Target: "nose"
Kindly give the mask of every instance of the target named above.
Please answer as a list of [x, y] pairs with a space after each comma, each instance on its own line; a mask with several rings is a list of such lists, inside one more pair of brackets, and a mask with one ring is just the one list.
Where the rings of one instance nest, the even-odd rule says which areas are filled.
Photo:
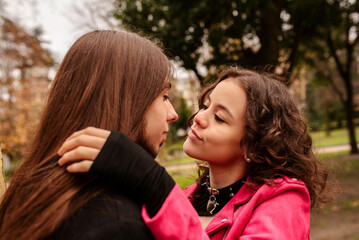
[[194, 120], [194, 121], [198, 126], [202, 128], [206, 128], [208, 126], [208, 122], [205, 115], [205, 110], [200, 110], [195, 116], [193, 120]]
[[168, 111], [167, 120], [169, 123], [172, 122], [176, 121], [178, 118], [178, 116], [172, 104], [170, 102], [170, 105]]

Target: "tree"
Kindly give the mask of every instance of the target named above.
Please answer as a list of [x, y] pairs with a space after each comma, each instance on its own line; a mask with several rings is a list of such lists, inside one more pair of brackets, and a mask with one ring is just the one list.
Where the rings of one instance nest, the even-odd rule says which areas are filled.
[[316, 71], [313, 76], [307, 87], [307, 96], [306, 100], [307, 104], [306, 112], [308, 121], [312, 130], [325, 130], [327, 136], [329, 136], [332, 129], [335, 128], [342, 128], [342, 122], [345, 118], [344, 110], [342, 105], [331, 86], [330, 87], [330, 82], [333, 76], [328, 75], [327, 72], [320, 71]]
[[113, 29], [117, 29], [117, 21], [113, 16], [114, 0], [104, 0], [100, 1], [96, 0], [87, 0], [83, 1], [73, 1], [69, 12], [67, 16], [68, 16], [69, 20], [74, 23], [77, 27], [83, 31], [84, 29], [93, 30], [101, 28]]
[[[347, 0], [336, 0], [326, 1], [322, 0], [324, 4], [322, 9], [318, 10], [318, 14], [327, 23], [317, 27], [318, 32], [313, 40], [318, 44], [316, 55], [319, 59], [329, 62], [332, 58], [333, 59], [335, 67], [338, 73], [344, 90], [331, 78], [327, 78], [329, 82], [339, 97], [345, 110], [346, 116], [346, 125], [350, 142], [351, 149], [351, 153], [359, 153], [355, 133], [355, 125], [354, 121], [355, 117], [354, 106], [354, 82], [353, 75], [354, 71], [353, 67], [356, 60], [354, 57], [355, 50], [358, 42], [359, 18], [358, 20], [359, 3]], [[328, 70], [326, 74], [331, 74]]]
[[354, 60], [353, 53], [357, 42], [358, 18], [358, 3], [350, 0], [311, 0], [293, 1], [289, 0], [243, 1], [224, 0], [215, 2], [208, 0], [197, 1], [141, 0], [116, 0], [117, 6], [115, 13], [121, 24], [135, 26], [145, 33], [161, 39], [167, 52], [185, 68], [194, 72], [202, 85], [219, 69], [226, 65], [237, 64], [247, 67], [273, 65], [289, 86], [292, 80], [292, 73], [303, 66], [315, 67], [315, 62], [320, 54], [334, 59], [338, 70], [342, 78], [346, 97], [341, 99], [346, 110], [346, 118], [352, 153], [358, 152], [355, 137], [353, 103], [352, 66]]
[[176, 104], [179, 106], [176, 106], [178, 117], [177, 121], [176, 121], [170, 125], [170, 131], [172, 136], [172, 140], [177, 140], [178, 138], [178, 131], [181, 130], [184, 132], [187, 131], [188, 126], [187, 124], [188, 120], [193, 113], [192, 113], [187, 104], [187, 101], [182, 97], [179, 98], [179, 103]]
[[228, 64], [239, 63], [246, 66], [270, 65], [277, 66], [280, 49], [280, 36], [282, 23], [281, 14], [284, 0], [252, 1], [234, 1], [230, 0], [218, 1], [214, 4], [211, 0], [196, 1], [140, 0], [117, 0], [117, 7], [115, 16], [120, 20], [121, 24], [135, 26], [147, 34], [160, 38], [169, 54], [185, 68], [194, 72], [203, 86], [208, 74], [214, 73], [214, 69]]
[[[358, 27], [359, 20], [354, 18], [354, 14], [358, 14], [358, 10], [359, 6], [358, 3], [350, 4], [349, 1], [340, 1], [332, 6], [339, 5], [340, 13], [336, 13], [341, 15], [340, 21], [334, 23], [334, 26], [327, 29], [327, 37], [326, 41], [331, 54], [335, 61], [337, 68], [345, 87], [346, 97], [340, 96], [346, 111], [346, 118], [351, 148], [351, 153], [359, 153], [355, 135], [354, 112], [354, 93], [352, 79], [352, 69], [354, 60], [353, 57], [355, 48], [358, 42]], [[340, 60], [339, 51], [344, 51], [346, 56], [344, 60]], [[334, 11], [332, 10], [330, 14]]]
[[21, 159], [29, 140], [32, 135], [33, 127], [39, 119], [42, 109], [43, 102], [47, 93], [50, 82], [47, 76], [47, 71], [53, 62], [47, 51], [42, 48], [37, 38], [30, 35], [7, 18], [1, 18], [0, 21], [0, 109], [0, 135], [3, 142], [3, 152], [13, 160]]
[[[335, 65], [329, 64], [325, 65], [329, 68], [324, 70], [325, 79], [327, 80], [327, 85], [331, 85], [333, 89], [340, 99], [345, 110], [346, 116], [346, 125], [350, 142], [351, 149], [351, 153], [358, 153], [357, 142], [355, 138], [354, 109], [353, 98], [354, 94], [353, 81], [353, 65], [356, 60], [354, 57], [355, 48], [358, 41], [358, 25], [359, 21], [358, 17], [359, 3], [349, 0], [325, 0], [309, 1], [306, 0], [302, 1], [292, 1], [292, 4], [287, 5], [287, 10], [291, 19], [288, 22], [293, 30], [286, 32], [297, 36], [292, 38], [298, 43], [293, 42], [292, 52], [287, 54], [296, 56], [292, 63], [298, 61], [305, 65], [310, 66], [315, 69], [323, 62], [331, 63], [333, 60]], [[336, 69], [339, 74], [340, 84], [332, 77], [331, 69]]]

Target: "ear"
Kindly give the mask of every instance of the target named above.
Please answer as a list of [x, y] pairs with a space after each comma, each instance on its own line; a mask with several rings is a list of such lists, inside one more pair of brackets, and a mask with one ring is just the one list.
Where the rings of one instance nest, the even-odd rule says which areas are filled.
[[247, 152], [247, 145], [243, 140], [243, 138], [240, 143], [240, 148], [243, 155], [243, 159], [248, 162], [250, 162], [250, 159]]

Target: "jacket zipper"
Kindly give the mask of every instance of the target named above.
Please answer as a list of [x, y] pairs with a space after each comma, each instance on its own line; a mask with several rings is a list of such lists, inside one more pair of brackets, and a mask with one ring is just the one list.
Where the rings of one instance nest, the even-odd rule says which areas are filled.
[[[228, 232], [231, 227], [232, 226], [229, 226], [226, 231], [222, 239], [223, 240], [226, 238]], [[235, 216], [239, 208], [239, 206], [234, 213], [233, 218], [233, 220]]]

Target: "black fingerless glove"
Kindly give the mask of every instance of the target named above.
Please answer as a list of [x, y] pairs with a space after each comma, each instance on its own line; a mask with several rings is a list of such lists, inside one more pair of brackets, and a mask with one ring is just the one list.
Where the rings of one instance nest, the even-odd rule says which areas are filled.
[[95, 173], [115, 184], [126, 191], [131, 193], [131, 196], [144, 202], [149, 216], [152, 217], [158, 212], [166, 198], [174, 187], [175, 183], [171, 176], [167, 173], [165, 169], [156, 162], [145, 150], [121, 133], [112, 131], [110, 135], [90, 169], [90, 172]]

